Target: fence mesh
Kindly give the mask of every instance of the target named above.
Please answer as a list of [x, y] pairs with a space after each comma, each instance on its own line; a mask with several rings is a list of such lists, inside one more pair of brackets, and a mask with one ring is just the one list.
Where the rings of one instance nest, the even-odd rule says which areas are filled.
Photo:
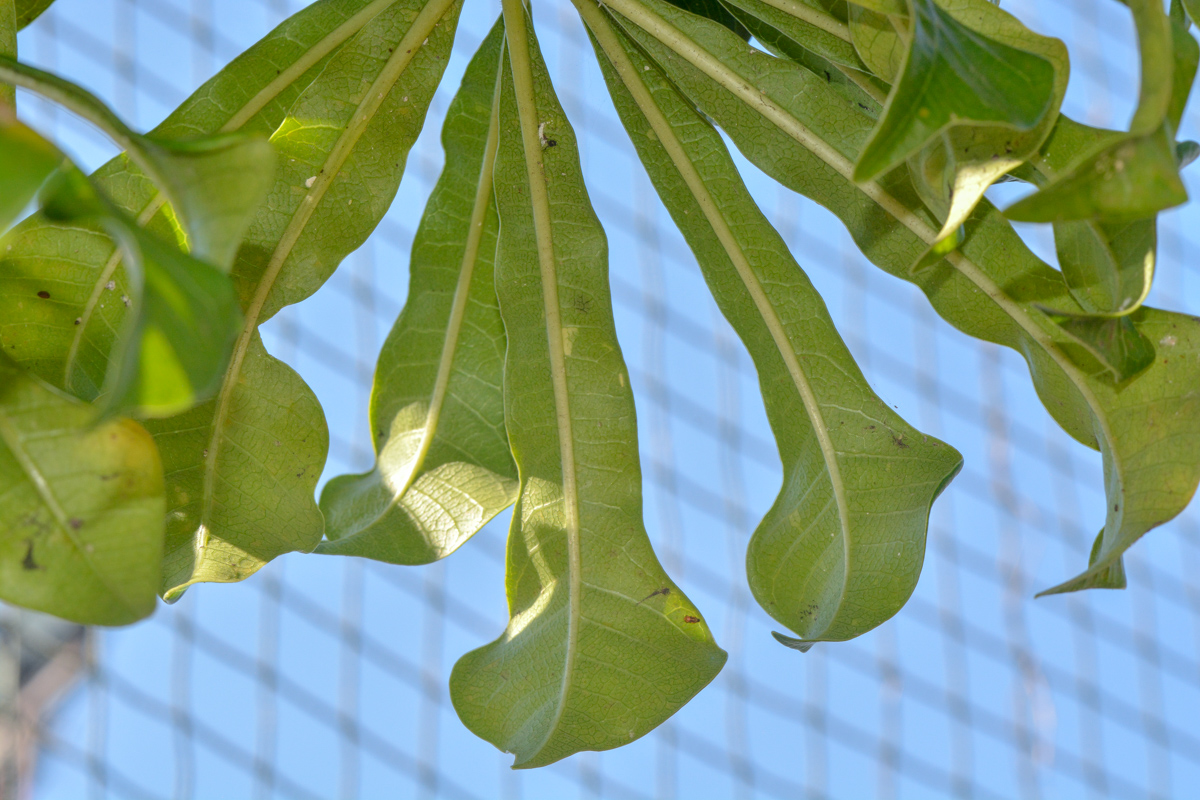
[[[279, 559], [243, 584], [199, 587], [130, 629], [86, 630], [6, 609], [0, 619], [2, 795], [47, 798], [558, 798], [1072, 798], [1193, 796], [1200, 778], [1200, 519], [1193, 510], [1145, 538], [1127, 557], [1129, 589], [1033, 600], [1033, 593], [1078, 572], [1105, 514], [1100, 457], [1071, 441], [1044, 413], [1017, 354], [969, 339], [937, 318], [916, 290], [867, 264], [833, 216], [746, 168], [748, 185], [825, 298], [839, 328], [877, 392], [918, 427], [957, 446], [967, 465], [933, 510], [925, 567], [914, 597], [894, 620], [853, 642], [818, 646], [803, 656], [771, 640], [772, 624], [747, 594], [743, 568], [746, 541], [779, 487], [780, 467], [747, 355], [709, 298], [693, 259], [655, 196], [612, 109], [582, 30], [568, 3], [544, 0], [534, 10], [547, 60], [580, 138], [584, 173], [609, 238], [616, 320], [638, 405], [648, 528], [667, 569], [705, 612], [730, 658], [720, 676], [679, 714], [646, 737], [615, 752], [581, 754], [537, 771], [511, 771], [511, 759], [466, 732], [450, 706], [446, 682], [457, 656], [494, 638], [504, 627], [503, 560], [507, 513], [442, 564], [407, 569], [346, 558], [295, 555]], [[295, 367], [320, 396], [332, 433], [327, 476], [369, 468], [372, 458], [365, 416], [375, 358], [406, 294], [408, 255], [416, 219], [441, 167], [440, 124], [460, 72], [499, 11], [494, 0], [467, 0], [452, 60], [391, 211], [367, 244], [351, 256], [317, 295], [279, 314], [263, 328], [267, 349]], [[212, 73], [302, 4], [296, 0], [61, 0], [20, 38], [22, 57], [89, 86], [142, 128], [151, 127]], [[1136, 97], [1137, 60], [1126, 9], [1111, 0], [1004, 0], [1032, 28], [1065, 39], [1074, 71], [1065, 111], [1083, 122], [1123, 127]], [[1194, 250], [1200, 205], [1162, 215], [1156, 305], [1200, 313]], [[22, 93], [21, 113], [91, 167], [114, 153], [99, 135], [63, 112]], [[1040, 255], [1054, 263], [1046, 229], [1020, 228]], [[1194, 136], [1200, 116], [1192, 112], [1182, 132]]]

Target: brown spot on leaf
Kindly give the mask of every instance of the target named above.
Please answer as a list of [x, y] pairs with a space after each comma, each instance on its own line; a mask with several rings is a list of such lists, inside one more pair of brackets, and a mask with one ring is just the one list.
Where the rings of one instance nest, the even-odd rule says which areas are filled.
[[50, 294], [47, 290], [42, 290], [36, 293], [38, 297], [44, 299], [50, 299]]
[[689, 615], [684, 615], [683, 621], [690, 624], [699, 623], [701, 620], [697, 617]]
[[35, 560], [33, 554], [34, 545], [32, 539], [26, 539], [27, 549], [26, 553], [22, 561], [22, 568], [28, 571], [43, 569]]

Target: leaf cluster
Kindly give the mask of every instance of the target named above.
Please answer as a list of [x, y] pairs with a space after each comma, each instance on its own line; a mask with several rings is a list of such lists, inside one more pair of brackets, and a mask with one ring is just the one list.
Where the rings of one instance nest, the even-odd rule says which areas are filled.
[[[0, 1], [0, 254], [0, 599], [92, 624], [128, 624], [197, 583], [240, 581], [287, 551], [366, 557], [405, 566], [446, 558], [504, 509], [513, 506], [507, 558], [508, 625], [495, 641], [463, 656], [451, 675], [451, 698], [464, 724], [529, 768], [631, 742], [665, 720], [715, 677], [726, 659], [703, 615], [657, 561], [644, 525], [634, 402], [612, 315], [605, 233], [587, 197], [574, 130], [559, 102], [526, 4], [511, 0], [470, 62], [443, 124], [446, 166], [426, 205], [412, 246], [409, 298], [379, 356], [368, 415], [377, 459], [368, 473], [335, 477], [314, 497], [329, 442], [324, 415], [310, 387], [264, 349], [257, 326], [315, 292], [374, 229], [390, 205], [451, 53], [462, 0], [316, 0], [235, 59], [151, 132], [138, 134], [88, 91], [17, 60], [16, 33], [51, 5], [45, 0]], [[1187, 3], [1127, 0], [1141, 55], [1140, 98], [1127, 130], [1096, 130], [1061, 114], [1070, 65], [1066, 48], [984, 0], [571, 0], [587, 31], [614, 106], [657, 193], [694, 254], [713, 297], [753, 358], [782, 466], [781, 492], [748, 541], [747, 583], [763, 610], [791, 632], [775, 638], [796, 650], [859, 636], [895, 615], [913, 592], [922, 567], [930, 508], [963, 464], [953, 447], [910, 426], [866, 382], [816, 290], [746, 188], [725, 141], [776, 181], [832, 210], [873, 264], [921, 289], [935, 310], [961, 332], [1020, 352], [1046, 409], [1072, 437], [1103, 454], [1108, 513], [1085, 570], [1046, 592], [1124, 587], [1122, 554], [1144, 533], [1182, 512], [1200, 480], [1199, 326], [1194, 318], [1144, 306], [1155, 268], [1156, 214], [1188, 200], [1179, 171], [1200, 149], [1175, 137], [1200, 60]], [[124, 151], [89, 177], [16, 115], [14, 86], [38, 93], [91, 121]], [[1060, 269], [1042, 263], [1014, 232], [1009, 219], [1053, 224]], [[1002, 212], [984, 196], [996, 181], [1026, 181], [1035, 191]]]

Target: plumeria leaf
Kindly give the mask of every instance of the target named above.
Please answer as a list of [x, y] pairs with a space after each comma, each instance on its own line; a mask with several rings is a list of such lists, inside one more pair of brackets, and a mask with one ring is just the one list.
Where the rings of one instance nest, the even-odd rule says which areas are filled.
[[814, 641], [850, 639], [893, 616], [911, 596], [922, 566], [930, 505], [961, 467], [962, 457], [949, 446], [912, 428], [873, 392], [834, 327], [824, 303], [745, 188], [719, 134], [671, 84], [667, 77], [600, 13], [584, 5], [585, 17], [600, 52], [601, 64], [617, 109], [661, 198], [695, 253], [718, 305], [745, 344], [757, 366], [761, 388], [784, 467], [782, 492], [750, 540], [747, 558], [748, 581], [756, 599], [770, 615], [803, 636], [805, 648]]
[[[1103, 454], [1108, 499], [1106, 524], [1096, 560], [1079, 577], [1051, 591], [1070, 591], [1087, 587], [1109, 571], [1131, 545], [1146, 532], [1178, 515], [1188, 504], [1200, 479], [1200, 395], [1193, 390], [1200, 377], [1200, 320], [1143, 306], [1129, 316], [1132, 322], [1159, 350], [1154, 365], [1123, 387], [1080, 368], [1064, 351], [1076, 343], [1039, 309], [1047, 306], [1069, 314], [1082, 314], [1059, 273], [1036, 258], [997, 211], [985, 199], [967, 220], [964, 244], [931, 269], [913, 272], [909, 268], [936, 239], [938, 222], [926, 211], [903, 171], [894, 171], [878, 182], [853, 182], [853, 164], [871, 129], [874, 121], [819, 77], [790, 62], [747, 51], [744, 44], [704, 21], [682, 16], [656, 0], [604, 0], [607, 8], [625, 18], [624, 26], [688, 98], [717, 123], [750, 161], [780, 182], [826, 206], [843, 220], [866, 256], [884, 270], [918, 284], [939, 314], [968, 334], [1014, 348], [1028, 360], [1037, 391], [1048, 411], [1073, 437]], [[700, 42], [701, 48], [686, 48], [685, 40]]]
[[42, 383], [0, 353], [0, 487], [0, 599], [83, 624], [124, 625], [145, 617], [154, 611], [162, 546], [165, 505], [162, 468], [153, 440], [141, 426], [127, 419], [95, 424], [94, 409]]
[[[19, 225], [0, 252], [0, 343], [10, 356], [48, 382], [88, 401], [96, 398], [104, 388], [117, 333], [125, 329], [126, 306], [103, 298], [134, 293], [120, 250], [102, 226], [77, 223], [65, 227], [36, 214]], [[284, 22], [224, 68], [150, 133], [156, 141], [193, 139], [236, 130], [269, 136], [281, 123], [289, 107], [335, 53], [393, 0], [319, 0]], [[154, 183], [122, 153], [94, 174], [93, 183], [116, 207], [165, 240], [186, 244], [177, 219]], [[25, 301], [30, 283], [48, 283], [57, 286], [54, 304], [31, 305]]]
[[907, 21], [890, 12], [878, 12], [852, 3], [849, 7], [848, 25], [853, 46], [861, 59], [876, 77], [890, 84], [900, 72], [907, 52], [907, 45], [905, 33]]
[[918, 267], [937, 262], [939, 256], [951, 251], [961, 243], [963, 224], [990, 185], [1034, 155], [1053, 129], [1066, 88], [1069, 68], [1066, 48], [1060, 41], [1034, 34], [1013, 17], [985, 0], [944, 0], [941, 4], [947, 14], [955, 14], [958, 20], [988, 39], [1043, 58], [1054, 68], [1049, 110], [1031, 130], [1019, 131], [1004, 126], [955, 123], [909, 160], [910, 172], [915, 186], [927, 205], [942, 222], [937, 241], [918, 263]]
[[0, 78], [40, 93], [91, 120], [114, 139], [167, 196], [186, 234], [192, 255], [226, 269], [232, 261], [246, 229], [270, 187], [276, 157], [266, 137], [232, 133], [179, 141], [134, 133], [92, 93], [53, 75], [0, 55]]
[[[499, 142], [494, 175], [500, 230], [496, 259], [496, 286], [508, 339], [504, 379], [505, 417], [521, 480], [509, 538], [506, 571], [510, 621], [499, 639], [460, 658], [450, 677], [451, 700], [467, 728], [515, 757], [515, 768], [543, 766], [582, 750], [604, 750], [627, 744], [663, 722], [713, 679], [727, 659], [699, 611], [665, 573], [652, 550], [642, 520], [641, 478], [633, 397], [615, 331], [607, 275], [607, 242], [584, 189], [574, 133], [557, 101], [520, 0], [504, 0], [509, 56], [502, 61]], [[712, 23], [744, 48], [746, 43], [718, 23]]]
[[[188, 255], [144, 229], [97, 192], [89, 180], [52, 145], [18, 123], [4, 130], [19, 132], [21, 142], [32, 143], [46, 165], [53, 161], [57, 167], [44, 183], [39, 198], [45, 218], [65, 226], [93, 225], [107, 232], [133, 264], [129, 292], [118, 295], [110, 290], [96, 301], [119, 304], [131, 310], [124, 323], [107, 376], [101, 402], [105, 415], [163, 416], [176, 413], [212, 395], [223, 375], [240, 322], [240, 312], [232, 283], [225, 273]], [[59, 288], [56, 282], [30, 277], [22, 282], [12, 281], [18, 299], [37, 309], [53, 307]]]
[[1179, 174], [1180, 165], [1175, 144], [1175, 128], [1183, 112], [1200, 57], [1200, 50], [1190, 35], [1168, 17], [1159, 0], [1128, 0], [1138, 34], [1139, 51], [1142, 61], [1139, 100], [1127, 135], [1092, 145], [1049, 179], [1038, 191], [1010, 206], [1005, 213], [1012, 220], [1035, 222], [1057, 222], [1077, 220], [1123, 223], [1153, 217], [1157, 212], [1187, 202], [1187, 193]]
[[497, 23], [468, 66], [459, 91], [448, 110], [443, 135], [446, 169], [431, 195], [413, 243], [408, 301], [380, 353], [371, 400], [371, 422], [377, 450], [376, 467], [366, 474], [340, 476], [327, 483], [320, 497], [327, 535], [317, 552], [363, 556], [393, 563], [424, 564], [448, 555], [516, 499], [517, 472], [507, 445], [501, 389], [506, 338], [494, 289], [493, 262], [499, 225], [492, 190], [492, 167], [499, 131], [494, 99], [499, 60], [503, 51], [503, 27]]
[[4, 170], [0, 174], [0, 233], [4, 232], [30, 204], [51, 174], [63, 164], [64, 158], [60, 151], [34, 131], [17, 121], [11, 107], [0, 101], [0, 157], [4, 163]]
[[[1156, 358], [1153, 344], [1135, 326], [1128, 315], [1114, 316], [1066, 315], [1047, 309], [1046, 313], [1080, 346], [1109, 372], [1114, 382], [1119, 383], [1130, 380], [1150, 367]], [[1087, 368], [1089, 360], [1080, 358], [1068, 347], [1063, 348], [1083, 368]]]
[[782, 38], [801, 46], [832, 62], [861, 71], [867, 70], [854, 48], [848, 25], [830, 14], [821, 0], [726, 0], [731, 7], [741, 12], [739, 19], [745, 20], [745, 15], [761, 23], [752, 32], [761, 40], [760, 30], [764, 33], [775, 33], [776, 43]]
[[[937, 137], [967, 125], [973, 134], [972, 140], [954, 146], [971, 154], [971, 161], [984, 161], [983, 153], [973, 154], [974, 148], [994, 151], [999, 145], [993, 136], [1028, 132], [1043, 126], [1042, 139], [1047, 135], [1066, 85], [1065, 68], [1057, 82], [1055, 64], [1030, 46], [1045, 50], [1048, 40], [1023, 30], [1013, 18], [982, 0], [961, 4], [977, 26], [968, 25], [932, 0], [909, 0], [912, 12], [909, 50], [879, 122], [855, 163], [854, 180], [869, 181], [910, 157]], [[985, 131], [985, 146], [974, 140], [982, 126], [1001, 130]], [[1066, 59], [1065, 47], [1057, 43], [1064, 67]], [[1041, 140], [1032, 143], [1034, 151]], [[994, 34], [1005, 33], [1003, 40]]]
[[16, 18], [18, 29], [22, 29], [30, 24], [51, 6], [54, 0], [15, 0]]
[[409, 149], [419, 133], [452, 47], [460, 0], [397, 0], [381, 6], [334, 55], [295, 101], [270, 141], [280, 156], [280, 169], [267, 201], [249, 229], [231, 273], [242, 301], [244, 320], [231, 359], [214, 399], [179, 416], [147, 425], [159, 444], [167, 474], [169, 503], [163, 593], [173, 600], [190, 584], [206, 581], [227, 582], [243, 579], [283, 552], [312, 550], [321, 540], [325, 523], [313, 495], [327, 452], [328, 430], [314, 394], [290, 368], [265, 353], [257, 327], [283, 307], [315, 293], [342, 260], [364, 242], [386, 212], [398, 188]]

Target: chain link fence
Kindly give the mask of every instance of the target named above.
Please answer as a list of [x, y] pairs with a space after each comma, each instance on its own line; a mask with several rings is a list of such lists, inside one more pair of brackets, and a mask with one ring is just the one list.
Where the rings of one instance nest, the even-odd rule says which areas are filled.
[[[925, 569], [914, 597], [895, 619], [853, 642], [818, 646], [803, 655], [779, 646], [745, 586], [743, 559], [748, 536], [779, 490], [780, 469], [749, 358], [709, 297], [694, 261], [654, 194], [612, 109], [581, 27], [567, 3], [540, 0], [534, 12], [549, 65], [580, 140], [591, 196], [609, 236], [616, 319], [638, 404], [648, 528], [667, 569], [703, 610], [731, 658], [716, 681], [660, 729], [618, 751], [581, 754], [538, 771], [514, 772], [507, 757], [465, 731], [448, 701], [448, 673], [459, 655], [494, 638], [504, 628], [503, 565], [507, 513], [443, 563], [405, 569], [353, 559], [296, 555], [282, 558], [242, 584], [198, 586], [149, 620], [122, 630], [88, 630], [9, 609], [0, 618], [0, 794], [25, 798], [863, 798], [1177, 798], [1195, 795], [1200, 777], [1200, 513], [1193, 510], [1148, 536], [1127, 557], [1129, 589], [1033, 600], [1033, 593], [1079, 571], [1105, 515], [1100, 457], [1070, 440], [1042, 410], [1018, 355], [966, 338], [938, 319], [916, 290], [867, 264], [833, 216], [746, 168], [748, 184], [824, 297], [845, 339], [878, 393], [918, 427], [955, 445], [967, 458], [964, 470], [933, 508]], [[332, 432], [327, 476], [369, 468], [372, 458], [365, 416], [375, 358], [406, 294], [408, 253], [420, 209], [441, 168], [439, 129], [457, 78], [499, 11], [493, 0], [467, 0], [453, 58], [392, 210], [376, 232], [316, 296], [281, 313], [263, 328], [268, 349], [295, 367], [321, 398]], [[295, 0], [61, 0], [19, 39], [23, 58], [89, 86], [142, 128], [152, 126], [215, 70], [303, 4]], [[1137, 61], [1127, 10], [1112, 0], [1003, 0], [1030, 27], [1065, 39], [1074, 60], [1066, 113], [1090, 124], [1125, 125], [1136, 95]], [[1156, 305], [1200, 313], [1195, 251], [1200, 205], [1162, 215]], [[23, 93], [21, 113], [91, 167], [114, 151], [83, 123]], [[1043, 258], [1054, 259], [1048, 231], [1030, 226], [1020, 229]], [[1194, 109], [1182, 133], [1200, 139]]]

